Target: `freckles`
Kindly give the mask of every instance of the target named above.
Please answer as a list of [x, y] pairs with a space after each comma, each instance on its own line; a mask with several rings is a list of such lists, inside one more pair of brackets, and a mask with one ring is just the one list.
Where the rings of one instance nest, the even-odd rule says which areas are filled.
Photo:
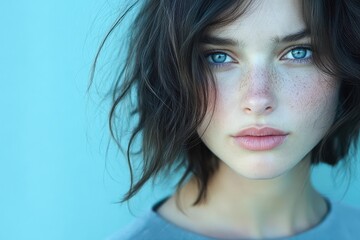
[[283, 85], [284, 86], [285, 86], [288, 80], [281, 74], [277, 71], [275, 67], [272, 67], [269, 72], [269, 75], [270, 79], [273, 79], [273, 82], [272, 87], [273, 85], [273, 90], [275, 93], [279, 93], [281, 90]]
[[316, 77], [309, 75], [296, 75], [294, 76], [279, 76], [281, 83], [280, 83], [284, 92], [285, 96], [285, 103], [288, 104], [292, 108], [297, 108], [297, 110], [305, 113], [306, 108], [312, 108], [317, 105], [317, 103], [321, 94], [318, 87], [316, 82], [320, 81]]
[[308, 125], [315, 129], [326, 127], [328, 127], [335, 115], [337, 103], [336, 86], [332, 80], [333, 79], [324, 79], [320, 74], [309, 74], [307, 75], [300, 75], [293, 77], [293, 83], [287, 88], [288, 92], [290, 107], [296, 109], [300, 114], [299, 115]]

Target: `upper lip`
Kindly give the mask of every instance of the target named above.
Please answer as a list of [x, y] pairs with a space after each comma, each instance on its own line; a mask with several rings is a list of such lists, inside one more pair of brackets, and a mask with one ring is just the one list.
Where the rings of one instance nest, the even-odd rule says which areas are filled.
[[289, 134], [285, 132], [280, 130], [268, 127], [259, 128], [251, 127], [253, 128], [248, 128], [241, 131], [234, 136], [235, 137], [254, 136], [280, 136], [287, 135]]

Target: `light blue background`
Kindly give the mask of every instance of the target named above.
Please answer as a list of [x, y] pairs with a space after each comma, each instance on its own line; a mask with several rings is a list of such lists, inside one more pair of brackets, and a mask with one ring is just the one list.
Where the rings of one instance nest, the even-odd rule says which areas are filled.
[[[89, 98], [86, 91], [91, 63], [98, 45], [114, 19], [122, 1], [88, 0], [69, 1], [23, 0], [19, 1], [0, 1], [0, 26], [1, 31], [0, 44], [0, 233], [0, 239], [103, 239], [134, 218], [129, 212], [127, 205], [114, 204], [126, 189], [128, 176], [125, 164], [117, 161], [118, 157], [111, 148], [106, 161], [106, 145], [109, 137], [106, 124], [107, 111], [106, 106], [98, 106], [99, 100], [95, 95]], [[313, 179], [320, 190], [329, 196], [339, 199], [344, 195], [346, 185], [332, 185], [329, 168], [324, 167], [316, 170]], [[157, 200], [169, 193], [169, 188], [161, 187], [155, 192], [148, 187], [130, 203], [134, 215], [139, 215]], [[360, 207], [360, 180], [354, 176], [353, 181], [344, 198], [344, 202]]]

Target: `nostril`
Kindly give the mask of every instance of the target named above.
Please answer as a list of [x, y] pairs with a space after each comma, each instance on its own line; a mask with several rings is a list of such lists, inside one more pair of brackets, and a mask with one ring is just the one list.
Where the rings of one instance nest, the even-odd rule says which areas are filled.
[[268, 106], [264, 108], [256, 108], [246, 107], [244, 108], [244, 112], [251, 114], [251, 113], [260, 114], [265, 113], [269, 113], [273, 111], [273, 107], [272, 106]]
[[246, 111], [244, 112], [250, 113], [252, 110], [251, 109], [247, 107], [248, 108], [243, 109]]

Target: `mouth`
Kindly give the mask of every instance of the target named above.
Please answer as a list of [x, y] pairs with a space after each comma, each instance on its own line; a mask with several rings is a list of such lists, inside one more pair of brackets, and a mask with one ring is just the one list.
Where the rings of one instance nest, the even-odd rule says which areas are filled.
[[255, 128], [249, 128], [244, 130], [233, 136], [235, 142], [243, 148], [253, 151], [262, 151], [271, 150], [281, 145], [286, 139], [289, 134], [280, 130], [266, 127], [261, 129]]

